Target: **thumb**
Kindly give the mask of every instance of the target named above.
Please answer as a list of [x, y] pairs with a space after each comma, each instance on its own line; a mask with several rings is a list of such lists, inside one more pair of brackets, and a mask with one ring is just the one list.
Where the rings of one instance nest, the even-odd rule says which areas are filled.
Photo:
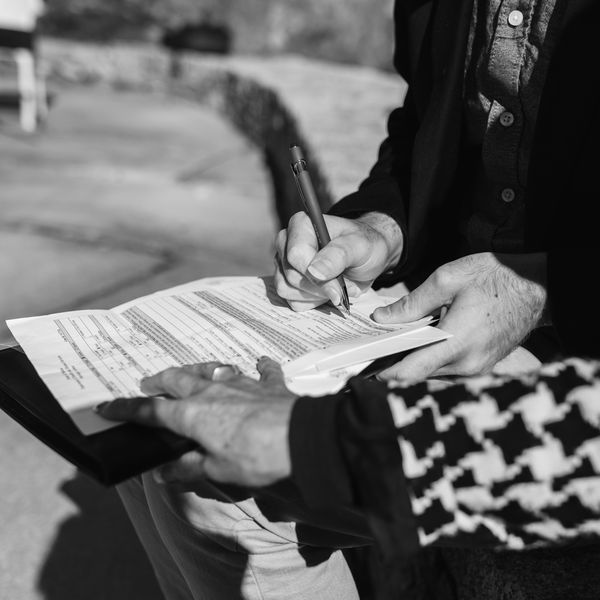
[[381, 323], [396, 323], [407, 322], [417, 320], [436, 312], [443, 307], [451, 302], [453, 298], [453, 291], [445, 287], [440, 286], [431, 275], [429, 278], [414, 290], [397, 301], [389, 305], [375, 309], [372, 316], [375, 321]]
[[258, 361], [257, 366], [260, 376], [260, 381], [263, 382], [270, 383], [278, 385], [285, 386], [285, 378], [280, 364], [269, 357], [263, 356]]
[[319, 251], [310, 264], [307, 269], [308, 273], [317, 281], [322, 282], [330, 280], [338, 276], [349, 266], [348, 259], [349, 258], [347, 248], [337, 240], [335, 244], [331, 242], [320, 251]]
[[423, 380], [438, 372], [443, 367], [451, 360], [451, 349], [443, 341], [438, 343], [413, 351], [393, 366], [380, 372], [377, 376], [378, 379], [386, 381], [391, 380], [401, 380], [405, 382], [414, 382]]
[[316, 281], [327, 281], [350, 269], [369, 269], [373, 251], [372, 242], [357, 230], [344, 231], [330, 242], [315, 255], [307, 270]]

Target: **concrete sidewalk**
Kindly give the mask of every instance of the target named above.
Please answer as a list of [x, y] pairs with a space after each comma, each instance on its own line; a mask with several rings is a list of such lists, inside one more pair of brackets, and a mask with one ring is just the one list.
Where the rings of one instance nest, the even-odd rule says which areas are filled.
[[[146, 293], [201, 277], [220, 274], [264, 274], [272, 271], [272, 241], [277, 227], [270, 200], [271, 193], [260, 155], [213, 113], [181, 100], [92, 89], [59, 89], [47, 128], [30, 138], [19, 133], [15, 113], [0, 113], [0, 290], [0, 343], [12, 343], [4, 319], [85, 307], [109, 307]], [[135, 598], [160, 599], [152, 574], [113, 490], [105, 490], [77, 472], [0, 412], [0, 469], [3, 497], [0, 507], [0, 597], [15, 600], [122, 600]]]

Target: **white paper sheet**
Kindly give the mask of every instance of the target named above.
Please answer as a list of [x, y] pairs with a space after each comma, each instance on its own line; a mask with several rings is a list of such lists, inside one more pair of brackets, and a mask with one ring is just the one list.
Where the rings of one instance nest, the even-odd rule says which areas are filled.
[[377, 357], [445, 339], [449, 335], [426, 324], [428, 320], [402, 325], [379, 325], [368, 317], [376, 307], [394, 301], [370, 291], [352, 305], [351, 315], [347, 315], [329, 306], [301, 313], [294, 312], [274, 293], [271, 278], [246, 277], [204, 279], [139, 298], [110, 310], [86, 310], [7, 321], [8, 326], [49, 389], [83, 432], [89, 434], [114, 426], [94, 413], [92, 408], [101, 401], [140, 395], [139, 383], [142, 378], [173, 366], [209, 361], [237, 364], [245, 374], [257, 377], [256, 362], [260, 356], [268, 355], [283, 364], [289, 387], [297, 393], [310, 394], [331, 393], [341, 388], [349, 376], [355, 374]]

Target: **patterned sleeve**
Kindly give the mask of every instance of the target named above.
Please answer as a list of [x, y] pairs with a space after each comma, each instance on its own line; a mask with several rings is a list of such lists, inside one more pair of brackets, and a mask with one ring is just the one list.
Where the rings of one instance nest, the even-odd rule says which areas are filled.
[[569, 358], [564, 362], [547, 364], [534, 374], [513, 378], [492, 375], [463, 379], [443, 388], [434, 382], [402, 387], [397, 384], [388, 388], [387, 399], [398, 436], [403, 473], [420, 546], [439, 544], [493, 546], [511, 549], [523, 549], [600, 535], [600, 362]]

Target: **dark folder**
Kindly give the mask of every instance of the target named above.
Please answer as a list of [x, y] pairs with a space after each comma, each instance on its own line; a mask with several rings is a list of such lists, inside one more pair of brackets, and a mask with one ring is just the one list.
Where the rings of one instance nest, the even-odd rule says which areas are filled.
[[85, 473], [105, 485], [114, 485], [161, 464], [175, 459], [184, 453], [197, 447], [194, 442], [165, 430], [142, 427], [134, 424], [124, 424], [97, 434], [86, 436], [82, 434], [59, 404], [39, 377], [25, 354], [13, 347], [0, 351], [0, 408], [32, 434]]

